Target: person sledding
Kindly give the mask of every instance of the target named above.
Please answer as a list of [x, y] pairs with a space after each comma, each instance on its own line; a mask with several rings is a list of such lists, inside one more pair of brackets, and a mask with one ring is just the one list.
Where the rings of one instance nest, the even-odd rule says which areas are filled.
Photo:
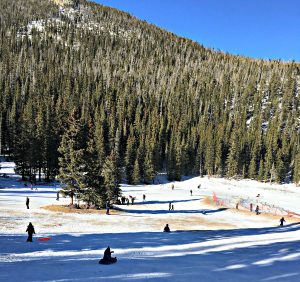
[[26, 231], [28, 234], [27, 242], [32, 242], [32, 238], [33, 234], [35, 234], [34, 226], [33, 226], [31, 222], [30, 222], [28, 226], [27, 227]]
[[170, 232], [170, 229], [168, 224], [166, 224], [166, 226], [164, 228], [164, 232]]
[[115, 252], [113, 250], [112, 252], [109, 246], [108, 246], [104, 252], [104, 256], [103, 257], [99, 262], [99, 264], [110, 264], [115, 263], [117, 262], [117, 258], [116, 257], [112, 257], [111, 254]]
[[280, 220], [280, 226], [283, 226], [283, 224], [285, 221], [284, 217], [283, 216]]

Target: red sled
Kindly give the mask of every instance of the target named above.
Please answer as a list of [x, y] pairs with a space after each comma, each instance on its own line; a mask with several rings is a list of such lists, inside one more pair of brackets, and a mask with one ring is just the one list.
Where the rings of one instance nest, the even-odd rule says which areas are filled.
[[49, 237], [41, 237], [43, 238], [38, 238], [38, 241], [48, 241], [52, 239]]

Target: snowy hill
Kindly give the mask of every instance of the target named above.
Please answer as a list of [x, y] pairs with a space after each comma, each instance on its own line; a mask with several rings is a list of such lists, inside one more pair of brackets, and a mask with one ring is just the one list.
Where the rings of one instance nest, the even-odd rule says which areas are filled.
[[[117, 210], [108, 215], [101, 211], [87, 213], [60, 211], [56, 205], [68, 204], [69, 199], [60, 198], [56, 200], [58, 185], [38, 185], [26, 188], [13, 171], [13, 163], [2, 162], [0, 174], [5, 173], [7, 177], [1, 177], [0, 182], [0, 231], [0, 281], [98, 281], [102, 279], [106, 281], [251, 281], [299, 281], [300, 274], [297, 270], [300, 259], [300, 249], [299, 245], [300, 227], [297, 217], [285, 217], [286, 221], [285, 226], [279, 227], [279, 216], [261, 214], [257, 215], [253, 212], [225, 208], [212, 205], [205, 200], [215, 192], [221, 199], [248, 197], [256, 198], [258, 192], [263, 200], [297, 212], [300, 194], [297, 188], [291, 185], [284, 186], [263, 184], [253, 181], [233, 181], [210, 178], [192, 178], [185, 181], [144, 186], [136, 186], [122, 185], [123, 195], [137, 197], [134, 205], [119, 205]], [[97, 264], [108, 244], [118, 258], [118, 264], [105, 266]], [[25, 231], [28, 222], [32, 222], [36, 231], [33, 243], [27, 243]], [[161, 232], [166, 222], [170, 225], [171, 233]], [[26, 209], [25, 202], [26, 197], [30, 197], [30, 209]], [[174, 205], [174, 211], [169, 211], [169, 201]], [[39, 241], [42, 237], [52, 238], [48, 241]], [[142, 195], [147, 196], [143, 203]], [[196, 188], [201, 183], [200, 189]]]

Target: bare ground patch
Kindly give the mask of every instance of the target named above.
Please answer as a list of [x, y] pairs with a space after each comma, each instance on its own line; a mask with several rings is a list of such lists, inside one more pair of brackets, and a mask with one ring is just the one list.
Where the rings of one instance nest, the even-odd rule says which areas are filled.
[[[106, 212], [106, 210], [86, 209], [82, 209], [70, 208], [69, 206], [59, 205], [51, 205], [47, 206], [41, 207], [42, 209], [54, 212], [66, 213], [75, 214], [105, 214]], [[113, 215], [117, 215], [121, 213], [123, 212], [121, 212], [116, 210], [110, 209], [110, 214]]]

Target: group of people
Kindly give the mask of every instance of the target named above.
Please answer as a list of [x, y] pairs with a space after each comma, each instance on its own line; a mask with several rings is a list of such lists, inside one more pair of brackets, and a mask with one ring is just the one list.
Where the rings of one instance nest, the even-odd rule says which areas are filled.
[[[129, 196], [129, 197], [122, 196], [119, 200], [118, 198], [118, 203], [122, 205], [129, 205], [130, 201], [132, 205], [133, 205], [136, 198], [137, 197], [134, 197], [130, 195]], [[145, 200], [144, 198], [147, 196], [143, 195], [143, 200]]]

